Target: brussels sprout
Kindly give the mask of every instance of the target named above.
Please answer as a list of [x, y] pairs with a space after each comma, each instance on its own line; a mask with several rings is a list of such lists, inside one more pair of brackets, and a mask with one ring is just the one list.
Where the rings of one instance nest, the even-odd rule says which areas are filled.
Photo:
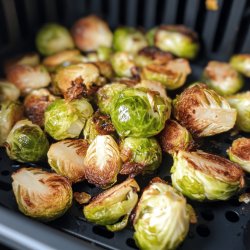
[[106, 226], [107, 229], [111, 231], [117, 231], [121, 230], [127, 226], [128, 220], [130, 214], [138, 201], [138, 197], [137, 193], [140, 189], [137, 183], [134, 179], [128, 179], [120, 184], [113, 187], [101, 193], [92, 199], [89, 205], [84, 207], [83, 212], [87, 220], [100, 225]]
[[122, 77], [130, 77], [137, 76], [138, 74], [136, 66], [133, 60], [133, 59], [132, 55], [126, 52], [115, 52], [111, 57], [111, 64], [117, 76]]
[[97, 50], [97, 54], [99, 62], [100, 61], [108, 61], [110, 58], [112, 52], [111, 48], [104, 46], [99, 46]]
[[10, 132], [6, 140], [5, 144], [7, 153], [11, 160], [15, 160], [21, 162], [36, 162], [44, 159], [49, 148], [49, 143], [44, 133], [38, 125], [34, 124], [28, 120], [19, 120], [15, 125]]
[[92, 63], [99, 69], [100, 75], [108, 79], [111, 79], [112, 78], [114, 73], [113, 70], [111, 63], [104, 61], [99, 61]]
[[37, 168], [22, 168], [12, 174], [13, 183], [12, 183], [13, 191], [20, 211], [27, 216], [40, 220], [45, 221], [50, 221], [55, 219], [63, 215], [68, 209], [72, 204], [72, 190], [70, 182], [66, 178], [61, 176], [54, 173], [50, 173], [46, 172], [41, 169]]
[[148, 38], [151, 42], [150, 41], [151, 45], [153, 40], [154, 41], [154, 45], [164, 51], [170, 52], [175, 55], [179, 57], [190, 59], [191, 59], [195, 58], [199, 50], [199, 46], [197, 34], [191, 30], [184, 26], [180, 25], [163, 25], [153, 30], [149, 31]]
[[231, 66], [236, 70], [247, 77], [250, 77], [250, 54], [239, 54], [231, 57], [230, 62]]
[[244, 84], [243, 79], [240, 74], [229, 65], [230, 64], [214, 61], [210, 61], [204, 70], [203, 75], [202, 77], [204, 82], [211, 88], [213, 89], [219, 94], [224, 96], [233, 94], [237, 92], [242, 88], [243, 84]]
[[245, 132], [250, 132], [250, 91], [245, 92], [241, 93], [231, 96], [228, 97], [227, 100], [231, 106], [237, 110], [237, 117], [236, 124], [239, 129]]
[[68, 138], [75, 138], [79, 136], [81, 132], [85, 125], [86, 121], [93, 113], [93, 109], [90, 103], [86, 99], [82, 98], [68, 102], [63, 99], [58, 99], [51, 103], [47, 108], [45, 112], [45, 128], [46, 132], [56, 140], [60, 140]]
[[165, 121], [169, 118], [171, 110], [170, 103], [166, 102], [157, 92], [150, 91], [145, 89], [137, 89], [127, 88], [122, 91], [116, 95], [112, 102], [111, 114], [111, 118], [115, 128], [118, 133], [121, 137], [125, 137], [129, 136], [134, 137], [150, 137], [155, 135], [159, 133], [164, 127]]
[[113, 47], [115, 51], [124, 51], [129, 52], [133, 54], [137, 53], [139, 50], [147, 46], [147, 42], [146, 38], [143, 34], [143, 33], [136, 29], [131, 27], [120, 27], [122, 28], [117, 28], [114, 33], [113, 42]]
[[204, 84], [200, 83], [197, 83], [192, 85], [188, 88], [183, 91], [174, 101], [174, 114], [176, 119], [193, 134], [200, 137], [210, 136], [224, 132], [230, 130], [234, 126], [236, 119], [237, 114], [236, 110], [231, 108], [227, 101], [223, 97], [219, 96], [216, 92], [210, 89]]
[[128, 87], [124, 84], [118, 83], [112, 83], [110, 84], [105, 85], [98, 90], [97, 95], [97, 103], [99, 108], [102, 113], [106, 114], [110, 114], [111, 110], [111, 105], [113, 97], [120, 92], [126, 88]]
[[6, 101], [17, 101], [20, 95], [20, 91], [15, 85], [11, 83], [6, 81], [7, 80], [0, 80], [0, 103]]
[[101, 113], [97, 111], [95, 114], [88, 119], [83, 132], [84, 136], [85, 139], [90, 143], [95, 139], [97, 135], [110, 135], [114, 134], [115, 130], [115, 129], [112, 123], [109, 115], [101, 114]]
[[191, 69], [189, 63], [186, 59], [176, 59], [170, 61], [165, 65], [150, 64], [142, 69], [141, 77], [148, 80], [161, 82], [166, 88], [171, 90], [176, 89], [180, 87], [185, 83], [187, 76], [191, 73]]
[[71, 182], [75, 183], [81, 181], [85, 179], [84, 170], [84, 158], [85, 158], [88, 146], [88, 141], [80, 139], [78, 140], [66, 140], [60, 141], [51, 145], [47, 154], [48, 158], [48, 162], [52, 169], [59, 174], [68, 178]]
[[227, 150], [227, 152], [231, 161], [232, 161], [239, 164], [246, 172], [250, 173], [250, 139], [248, 138], [241, 138], [234, 140], [231, 147]]
[[164, 129], [161, 132], [159, 137], [160, 139], [160, 144], [161, 146], [163, 151], [172, 154], [179, 151], [180, 150], [189, 150], [193, 148], [194, 142], [192, 137], [188, 130], [177, 122], [173, 120], [168, 120], [165, 125]]
[[51, 78], [45, 67], [41, 65], [34, 66], [34, 67], [26, 65], [15, 65], [8, 70], [7, 75], [7, 80], [14, 84], [21, 92], [22, 96], [30, 92], [31, 90], [36, 89], [42, 88], [48, 86], [51, 80]]
[[160, 146], [155, 138], [140, 138], [126, 137], [122, 142], [120, 146], [121, 158], [124, 164], [123, 165], [120, 174], [129, 174], [130, 176], [134, 176], [142, 172], [143, 174], [147, 173], [151, 173], [159, 167], [161, 163], [162, 159], [162, 154]]
[[111, 47], [112, 43], [112, 38], [113, 36], [106, 22], [96, 16], [92, 15], [84, 18], [79, 19], [73, 26], [72, 31], [72, 35], [75, 43], [77, 47], [81, 50], [86, 52], [91, 51], [97, 50], [100, 46]]
[[75, 200], [81, 205], [84, 204], [89, 203], [89, 202], [91, 199], [91, 195], [87, 194], [89, 193], [83, 192], [74, 192], [73, 197], [74, 195]]
[[178, 190], [191, 199], [200, 201], [207, 200], [226, 200], [228, 199], [244, 186], [243, 170], [236, 164], [228, 160], [216, 155], [214, 155], [200, 151], [194, 152], [180, 151], [174, 156], [174, 163], [171, 169], [171, 177], [173, 186]]
[[36, 36], [36, 46], [38, 50], [42, 55], [46, 56], [51, 55], [56, 53], [67, 49], [71, 49], [74, 47], [74, 43], [72, 38], [68, 30], [64, 27], [58, 24], [54, 23], [47, 23], [40, 29]]
[[134, 238], [137, 246], [141, 249], [156, 249], [160, 250], [169, 249], [176, 249], [179, 244], [185, 239], [189, 229], [189, 216], [188, 209], [185, 198], [174, 189], [159, 178], [154, 178], [150, 183], [150, 184], [144, 191], [137, 206], [133, 224], [135, 229]]
[[3, 146], [6, 140], [9, 133], [16, 122], [22, 119], [23, 115], [23, 109], [22, 105], [18, 102], [14, 102], [6, 101], [0, 104], [0, 147]]
[[44, 114], [45, 110], [51, 102], [52, 102], [57, 98], [51, 94], [48, 90], [43, 88], [38, 90], [33, 90], [29, 95], [25, 97], [24, 103], [25, 113], [28, 118], [34, 123], [42, 127], [44, 126]]
[[85, 177], [88, 182], [96, 185], [102, 188], [107, 188], [113, 185], [117, 180], [117, 176], [120, 170], [121, 164], [120, 154], [118, 145], [113, 138], [109, 135], [98, 135], [92, 142], [89, 147], [84, 161], [84, 165]]

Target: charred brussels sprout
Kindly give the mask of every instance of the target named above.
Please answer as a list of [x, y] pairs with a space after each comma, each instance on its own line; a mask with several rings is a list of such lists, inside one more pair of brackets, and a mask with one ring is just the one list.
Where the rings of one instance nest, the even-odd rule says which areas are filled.
[[210, 61], [204, 70], [203, 75], [203, 80], [209, 87], [213, 89], [219, 94], [224, 96], [233, 94], [237, 92], [242, 88], [243, 84], [243, 79], [240, 74], [229, 65], [230, 64], [214, 61]]
[[7, 138], [6, 143], [6, 148], [8, 156], [12, 159], [21, 162], [36, 162], [45, 158], [49, 147], [49, 143], [44, 133], [38, 125], [34, 124], [28, 120], [19, 120], [15, 125], [10, 132]]
[[145, 89], [135, 89], [129, 88], [122, 91], [116, 95], [112, 102], [111, 117], [113, 123], [116, 130], [121, 137], [125, 137], [129, 136], [134, 137], [150, 137], [155, 135], [159, 133], [164, 127], [165, 121], [169, 118], [171, 110], [170, 103], [165, 101], [157, 92], [150, 91]]
[[237, 110], [237, 117], [236, 124], [239, 129], [245, 132], [250, 132], [250, 91], [245, 92], [241, 93], [228, 97], [227, 100], [231, 106]]
[[250, 77], [250, 54], [239, 54], [231, 57], [230, 62], [231, 66], [236, 70], [247, 77]]
[[84, 168], [84, 161], [88, 147], [88, 141], [80, 139], [78, 140], [65, 140], [52, 144], [49, 149], [47, 156], [48, 156], [48, 162], [51, 167], [59, 174], [68, 178], [71, 182], [75, 183], [81, 181], [85, 179]]
[[155, 138], [140, 138], [126, 137], [122, 142], [120, 146], [121, 158], [124, 163], [122, 167], [121, 174], [129, 174], [130, 176], [134, 176], [142, 172], [143, 174], [147, 173], [151, 173], [159, 167], [161, 163], [162, 159], [162, 154], [160, 146]]
[[220, 96], [214, 91], [210, 89], [204, 84], [200, 83], [197, 83], [184, 90], [174, 101], [174, 114], [176, 119], [193, 134], [200, 137], [210, 136], [224, 132], [230, 130], [234, 126], [236, 119], [237, 113], [235, 109], [231, 108], [228, 102], [224, 98]]
[[18, 102], [14, 102], [6, 101], [2, 103], [0, 103], [0, 147], [3, 146], [6, 140], [9, 133], [16, 122], [22, 119], [23, 115], [23, 109], [22, 105]]
[[64, 27], [58, 24], [54, 23], [48, 23], [41, 28], [37, 34], [36, 39], [36, 46], [38, 50], [42, 55], [46, 56], [51, 55], [64, 50], [68, 49], [72, 49], [74, 46], [73, 40], [68, 30]]
[[170, 154], [172, 154], [179, 151], [180, 150], [189, 150], [193, 148], [194, 142], [191, 135], [187, 129], [179, 124], [179, 123], [173, 120], [168, 120], [165, 125], [164, 129], [161, 131], [160, 136], [160, 144], [163, 150], [164, 151]]
[[243, 172], [238, 165], [230, 161], [219, 156], [206, 153], [201, 151], [191, 152], [179, 151], [174, 157], [174, 163], [171, 169], [171, 173], [172, 183], [175, 188], [180, 191], [186, 196], [192, 199], [200, 201], [207, 200], [227, 200], [244, 186]]
[[138, 197], [137, 193], [140, 189], [137, 183], [134, 179], [128, 179], [120, 184], [113, 187], [105, 191], [97, 196], [93, 198], [89, 205], [85, 206], [83, 210], [86, 219], [94, 223], [105, 226], [108, 230], [113, 231], [117, 231], [121, 230], [126, 227], [128, 222], [129, 216], [138, 201]]
[[80, 134], [85, 125], [86, 121], [93, 113], [93, 109], [90, 103], [86, 99], [82, 98], [82, 99], [73, 100], [68, 102], [63, 99], [58, 99], [51, 103], [47, 108], [45, 112], [45, 129], [54, 139], [59, 140], [70, 138], [77, 138]]
[[122, 27], [115, 30], [113, 40], [113, 47], [115, 51], [124, 51], [129, 52], [133, 54], [137, 53], [139, 50], [147, 46], [147, 42], [146, 38], [143, 34], [143, 33], [138, 30], [135, 29], [130, 27]]
[[250, 173], [250, 139], [248, 138], [241, 138], [234, 140], [231, 147], [229, 148], [227, 152], [231, 161], [232, 161], [239, 164], [246, 172]]
[[113, 138], [109, 135], [98, 135], [92, 142], [89, 147], [84, 161], [85, 168], [84, 169], [85, 173], [85, 177], [89, 183], [91, 183], [102, 188], [107, 188], [113, 185], [117, 180], [117, 176], [120, 170], [121, 166], [121, 162], [119, 148], [117, 144]]
[[92, 15], [87, 17], [79, 19], [73, 26], [72, 31], [72, 35], [75, 43], [77, 47], [81, 50], [86, 52], [91, 51], [97, 50], [100, 46], [111, 47], [112, 42], [112, 38], [113, 36], [106, 22], [96, 16]]
[[27, 216], [43, 221], [50, 221], [55, 219], [63, 215], [68, 209], [72, 204], [72, 190], [70, 182], [66, 178], [61, 176], [54, 173], [50, 173], [46, 172], [41, 169], [37, 168], [22, 168], [12, 174], [13, 183], [12, 183], [13, 191], [20, 211]]
[[134, 238], [137, 245], [140, 249], [160, 249], [158, 250], [176, 249], [186, 237], [189, 229], [189, 219], [188, 207], [185, 198], [174, 189], [159, 178], [154, 178], [150, 183], [150, 184], [144, 191], [137, 206], [134, 221], [134, 227], [135, 229]]
[[0, 80], [0, 103], [6, 101], [14, 101], [18, 100], [18, 99], [20, 95], [20, 90], [13, 84], [4, 80]]

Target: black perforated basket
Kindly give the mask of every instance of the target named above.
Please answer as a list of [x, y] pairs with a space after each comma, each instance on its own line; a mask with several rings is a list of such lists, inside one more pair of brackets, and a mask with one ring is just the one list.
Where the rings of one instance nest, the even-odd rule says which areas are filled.
[[[218, 0], [219, 9], [215, 11], [207, 11], [205, 5], [205, 0], [53, 0], [0, 0], [0, 62], [15, 54], [34, 50], [34, 36], [39, 27], [46, 22], [56, 21], [70, 28], [74, 21], [80, 17], [93, 13], [107, 20], [112, 28], [122, 25], [137, 26], [147, 29], [162, 23], [171, 24], [183, 24], [193, 29], [199, 33], [202, 48], [196, 61], [192, 63], [192, 74], [188, 79], [188, 83], [200, 79], [202, 68], [211, 59], [227, 61], [233, 53], [250, 53], [250, 0]], [[88, 223], [84, 218], [80, 206], [74, 203], [71, 209], [61, 218], [47, 224], [40, 223], [25, 217], [19, 213], [11, 188], [11, 173], [21, 166], [16, 162], [10, 161], [6, 155], [4, 149], [0, 149], [0, 245], [0, 249], [12, 248], [17, 249], [65, 250], [94, 249], [102, 248], [109, 249], [137, 249], [134, 242], [132, 226], [118, 233], [109, 232], [105, 228]], [[198, 216], [198, 223], [191, 226], [187, 237], [179, 249], [192, 250], [250, 250], [250, 205], [240, 204], [236, 197], [226, 202], [219, 202], [201, 203], [189, 201], [194, 207]], [[228, 132], [215, 137], [207, 138], [199, 142], [203, 150], [221, 155], [226, 157], [226, 150], [235, 138], [242, 136], [250, 137], [246, 134], [240, 134], [233, 136]], [[165, 154], [162, 166], [154, 176], [159, 176], [170, 182], [169, 170], [172, 164], [172, 158]], [[73, 186], [75, 191], [85, 191], [96, 195], [100, 190], [92, 185], [84, 183]], [[137, 177], [139, 184], [143, 188], [153, 176]], [[246, 174], [246, 191], [250, 192], [250, 176]], [[250, 89], [250, 82], [246, 80], [245, 89]], [[40, 164], [43, 168], [49, 168], [44, 164]]]

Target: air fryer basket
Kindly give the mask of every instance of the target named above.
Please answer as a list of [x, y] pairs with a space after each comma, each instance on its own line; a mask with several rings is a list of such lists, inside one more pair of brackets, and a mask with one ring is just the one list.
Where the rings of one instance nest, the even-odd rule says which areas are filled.
[[[199, 79], [202, 69], [208, 60], [228, 60], [233, 53], [250, 53], [250, 0], [218, 0], [219, 9], [215, 11], [207, 11], [205, 5], [205, 0], [54, 0], [0, 0], [0, 62], [15, 54], [34, 50], [34, 34], [43, 23], [54, 21], [70, 27], [77, 18], [90, 14], [95, 14], [107, 20], [112, 28], [122, 25], [139, 26], [147, 29], [161, 23], [174, 24], [183, 24], [195, 30], [199, 33], [202, 47], [199, 58], [192, 65], [192, 73], [187, 82], [192, 82]], [[0, 243], [19, 249], [96, 249], [100, 247], [107, 249], [137, 249], [133, 240], [133, 231], [131, 227], [120, 232], [114, 233], [108, 231], [104, 228], [87, 222], [84, 218], [80, 206], [74, 203], [72, 207], [63, 217], [45, 225], [24, 217], [18, 211], [11, 187], [11, 173], [21, 166], [7, 157], [4, 149], [0, 149]], [[250, 204], [240, 204], [235, 196], [234, 198], [226, 202], [215, 202], [205, 203], [191, 202], [198, 214], [198, 223], [191, 226], [187, 237], [179, 249], [220, 250], [218, 249], [237, 250], [250, 249]], [[249, 135], [240, 134], [232, 136], [229, 132], [217, 136], [204, 139], [199, 142], [202, 149], [208, 152], [212, 152], [226, 157], [226, 150], [235, 138]], [[165, 155], [162, 165], [156, 175], [170, 182], [169, 169], [173, 163], [171, 157]], [[81, 183], [74, 186], [74, 191], [85, 191], [96, 195], [100, 190], [92, 185], [85, 183]], [[143, 188], [153, 176], [137, 177], [139, 185]], [[246, 191], [250, 192], [250, 175], [246, 175]], [[250, 89], [250, 81], [246, 81], [246, 86], [245, 90]], [[38, 166], [49, 168], [44, 162]], [[58, 229], [68, 233], [66, 235], [52, 228]], [[75, 236], [82, 240], [70, 236]]]

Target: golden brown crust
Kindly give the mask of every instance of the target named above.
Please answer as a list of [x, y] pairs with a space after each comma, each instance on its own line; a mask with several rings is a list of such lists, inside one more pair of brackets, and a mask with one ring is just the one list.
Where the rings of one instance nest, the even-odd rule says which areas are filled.
[[142, 173], [145, 167], [145, 166], [139, 163], [131, 162], [127, 162], [125, 163], [124, 163], [120, 172], [121, 175], [128, 175], [132, 178], [136, 176], [137, 175]]
[[109, 115], [102, 114], [98, 111], [94, 113], [93, 120], [93, 121], [95, 125], [95, 128], [100, 135], [109, 135], [115, 132], [115, 129], [112, 123], [111, 119]]
[[174, 79], [178, 77], [179, 73], [178, 71], [174, 71], [170, 69], [165, 65], [149, 64], [151, 65], [146, 66], [145, 69], [154, 73], [157, 73], [167, 75], [169, 78]]
[[250, 139], [248, 138], [240, 138], [234, 141], [230, 150], [231, 150], [232, 154], [237, 156], [238, 157], [243, 160], [250, 161]]
[[82, 156], [86, 156], [87, 148], [88, 150], [89, 145], [88, 141], [84, 139], [67, 139], [69, 140], [64, 140], [63, 143], [69, 147], [72, 147], [76, 149], [76, 151], [77, 155]]

